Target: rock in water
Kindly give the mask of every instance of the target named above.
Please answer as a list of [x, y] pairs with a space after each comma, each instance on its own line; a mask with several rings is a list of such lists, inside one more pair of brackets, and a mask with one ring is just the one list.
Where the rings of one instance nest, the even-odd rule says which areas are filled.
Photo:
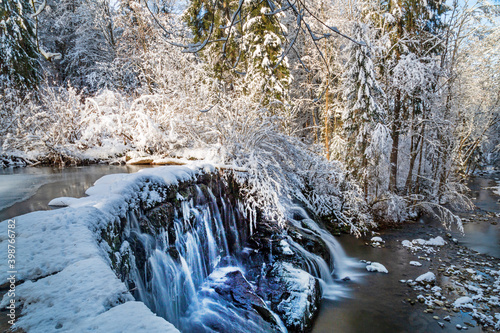
[[367, 271], [371, 272], [375, 272], [388, 273], [388, 271], [385, 266], [381, 264], [376, 262], [372, 262], [370, 265], [366, 266]]
[[421, 275], [414, 280], [417, 282], [419, 282], [424, 284], [429, 283], [434, 283], [436, 279], [435, 274], [431, 272], [427, 272], [427, 273]]

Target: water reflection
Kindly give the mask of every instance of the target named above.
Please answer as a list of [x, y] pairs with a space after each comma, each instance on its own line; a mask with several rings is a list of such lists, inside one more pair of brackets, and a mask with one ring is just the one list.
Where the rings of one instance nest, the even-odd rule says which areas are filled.
[[12, 168], [0, 169], [0, 221], [37, 210], [47, 210], [51, 208], [47, 205], [51, 199], [62, 196], [77, 197], [81, 197], [85, 195], [85, 191], [88, 187], [92, 186], [95, 181], [105, 175], [116, 173], [134, 173], [145, 166], [124, 166], [92, 165], [92, 166], [60, 168], [50, 167], [40, 167]]
[[[471, 222], [464, 224], [465, 235], [455, 235], [461, 244], [481, 253], [500, 258], [500, 225], [491, 224], [492, 219], [482, 220], [477, 216], [470, 216]], [[468, 185], [471, 189], [474, 203], [481, 209], [489, 212], [500, 213], [500, 204], [499, 200], [500, 196], [493, 192], [492, 187], [498, 186], [495, 180], [498, 176], [480, 177], [472, 178]]]

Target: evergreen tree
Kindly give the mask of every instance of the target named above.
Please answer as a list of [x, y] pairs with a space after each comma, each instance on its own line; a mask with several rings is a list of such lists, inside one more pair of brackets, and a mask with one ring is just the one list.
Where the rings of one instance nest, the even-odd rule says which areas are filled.
[[40, 77], [39, 51], [36, 43], [33, 22], [29, 19], [33, 13], [33, 9], [28, 0], [0, 0], [0, 91], [9, 88], [15, 88], [22, 91], [36, 87]]
[[365, 191], [366, 196], [368, 193], [368, 185], [371, 169], [379, 167], [369, 160], [368, 155], [369, 147], [371, 143], [371, 136], [378, 124], [384, 123], [384, 114], [377, 102], [377, 96], [381, 96], [382, 92], [375, 77], [374, 67], [370, 55], [370, 47], [364, 42], [369, 40], [366, 35], [366, 26], [361, 23], [355, 23], [352, 34], [356, 40], [361, 41], [362, 45], [351, 43], [348, 48], [349, 58], [347, 65], [349, 69], [346, 73], [344, 84], [344, 98], [346, 101], [346, 107], [342, 117], [344, 135], [346, 139], [347, 147], [345, 158], [348, 167], [351, 171], [352, 175], [362, 183]]
[[274, 8], [270, 8], [271, 2], [250, 1], [247, 5], [246, 9], [249, 14], [249, 18], [243, 27], [243, 49], [248, 60], [247, 67], [247, 74], [245, 78], [246, 86], [249, 91], [254, 91], [260, 96], [264, 96], [264, 100], [265, 104], [274, 99], [280, 101], [286, 99], [289, 82], [289, 72], [287, 58], [281, 59], [283, 51], [283, 38], [280, 32], [281, 27], [277, 16], [273, 15], [266, 15], [279, 6], [274, 3]]
[[[280, 8], [279, 3], [272, 1], [263, 2], [254, 0], [241, 2], [224, 0], [218, 1], [213, 4], [205, 0], [192, 0], [183, 20], [191, 27], [194, 42], [201, 46], [208, 39], [212, 42], [202, 49], [201, 53], [210, 65], [216, 78], [225, 81], [226, 85], [234, 88], [234, 83], [239, 82], [244, 83], [242, 90], [245, 94], [251, 94], [265, 105], [274, 100], [282, 100], [286, 99], [289, 80], [289, 72], [287, 59], [282, 57], [284, 39], [281, 32], [283, 28], [279, 20], [279, 14], [270, 14]], [[243, 74], [244, 80], [240, 80]]]
[[[441, 19], [447, 8], [443, 1], [435, 0], [425, 1], [415, 0], [387, 0], [379, 3], [378, 10], [369, 14], [373, 23], [380, 31], [379, 37], [383, 46], [385, 54], [380, 63], [380, 74], [385, 80], [384, 92], [389, 96], [387, 105], [388, 115], [388, 123], [391, 123], [391, 131], [392, 147], [390, 161], [390, 176], [389, 191], [398, 192], [398, 181], [403, 179], [399, 165], [400, 149], [400, 137], [404, 139], [402, 132], [414, 133], [410, 147], [411, 163], [404, 192], [410, 192], [413, 177], [412, 173], [418, 151], [424, 140], [420, 138], [423, 127], [417, 129], [416, 125], [423, 126], [424, 122], [418, 121], [429, 108], [425, 103], [424, 96], [432, 93], [435, 86], [429, 85], [425, 87], [411, 87], [411, 93], [403, 86], [407, 83], [413, 86], [415, 82], [399, 82], [394, 77], [396, 71], [409, 73], [410, 67], [423, 67], [432, 68], [437, 58], [431, 59], [442, 52], [442, 42], [439, 37], [445, 27]], [[421, 81], [426, 82], [436, 80], [433, 76]], [[407, 61], [412, 58], [414, 63]], [[432, 73], [432, 69], [425, 72]]]

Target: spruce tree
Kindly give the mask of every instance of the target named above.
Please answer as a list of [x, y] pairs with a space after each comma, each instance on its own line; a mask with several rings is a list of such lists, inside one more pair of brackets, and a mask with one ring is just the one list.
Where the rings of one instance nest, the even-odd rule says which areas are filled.
[[371, 141], [371, 136], [378, 123], [383, 123], [384, 115], [382, 110], [377, 103], [377, 96], [381, 96], [382, 92], [376, 80], [373, 63], [371, 59], [369, 46], [362, 41], [368, 41], [365, 31], [367, 27], [361, 23], [355, 23], [352, 34], [356, 40], [361, 41], [361, 45], [353, 43], [351, 43], [348, 49], [349, 57], [347, 65], [348, 70], [344, 80], [344, 98], [346, 102], [346, 107], [342, 117], [343, 123], [343, 129], [347, 144], [347, 148], [345, 160], [353, 176], [362, 183], [367, 195], [367, 192], [370, 170], [378, 166], [373, 165], [373, 161], [369, 161], [368, 151]]
[[287, 96], [287, 92], [289, 81], [289, 72], [287, 59], [282, 57], [284, 40], [279, 14], [272, 14], [280, 7], [279, 3], [272, 1], [265, 2], [252, 0], [243, 2], [226, 0], [218, 1], [213, 4], [205, 0], [192, 0], [183, 20], [190, 26], [193, 37], [193, 42], [202, 45], [207, 40], [211, 41], [200, 52], [211, 68], [216, 78], [225, 81], [226, 85], [233, 87], [235, 82], [243, 83], [243, 93], [254, 95], [256, 100], [266, 104], [275, 100], [283, 101]]
[[280, 60], [283, 52], [283, 38], [280, 32], [281, 28], [278, 15], [267, 15], [279, 6], [275, 3], [272, 9], [270, 6], [271, 2], [249, 1], [246, 10], [249, 14], [249, 18], [243, 27], [243, 48], [248, 59], [246, 81], [247, 86], [250, 91], [256, 91], [258, 95], [264, 96], [265, 103], [275, 100], [281, 101], [286, 99], [289, 82], [289, 72], [287, 59]]
[[35, 88], [39, 82], [40, 76], [39, 51], [35, 39], [33, 23], [30, 18], [33, 13], [33, 9], [28, 0], [0, 0], [0, 90], [12, 88], [22, 91]]

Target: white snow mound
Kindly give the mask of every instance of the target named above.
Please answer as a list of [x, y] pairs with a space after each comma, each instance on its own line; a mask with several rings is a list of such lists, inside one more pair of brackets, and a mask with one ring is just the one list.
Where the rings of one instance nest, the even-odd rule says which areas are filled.
[[371, 239], [371, 243], [372, 242], [384, 243], [383, 239], [381, 237], [375, 236], [377, 237], [372, 237]]
[[436, 279], [436, 278], [435, 274], [431, 272], [427, 272], [419, 276], [414, 280], [417, 282], [425, 282], [430, 283], [435, 281]]
[[458, 308], [471, 307], [472, 305], [473, 299], [470, 297], [465, 296], [458, 298], [453, 304], [453, 306]]

